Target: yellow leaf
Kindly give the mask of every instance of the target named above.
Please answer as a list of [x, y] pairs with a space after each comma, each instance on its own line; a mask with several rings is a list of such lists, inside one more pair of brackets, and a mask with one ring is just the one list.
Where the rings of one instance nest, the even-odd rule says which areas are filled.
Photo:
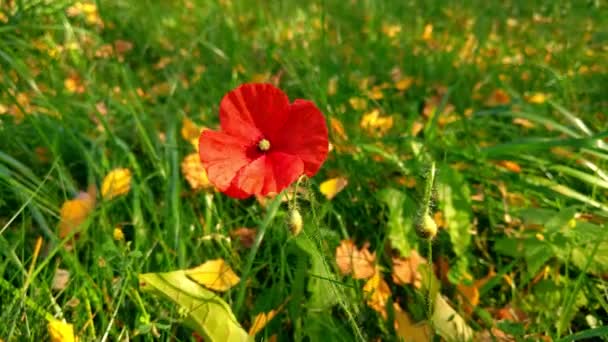
[[367, 131], [368, 133], [376, 135], [383, 135], [391, 129], [393, 125], [393, 118], [390, 116], [380, 116], [380, 113], [378, 109], [374, 109], [374, 110], [368, 113], [364, 114], [361, 120], [360, 124], [361, 128]]
[[529, 120], [524, 118], [522, 118], [516, 117], [518, 118], [514, 118], [512, 122], [525, 128], [530, 129], [535, 127], [535, 124]]
[[240, 279], [226, 263], [223, 259], [216, 259], [205, 262], [201, 265], [186, 271], [186, 273], [191, 279], [204, 286], [210, 289], [223, 292], [228, 290], [239, 283]]
[[382, 31], [387, 37], [392, 38], [396, 37], [401, 31], [401, 26], [397, 24], [390, 24], [384, 23], [382, 26]]
[[125, 238], [123, 230], [119, 227], [115, 227], [113, 231], [113, 237], [115, 241], [123, 241]]
[[345, 129], [343, 125], [337, 118], [331, 116], [330, 120], [331, 132], [336, 135], [336, 137], [342, 140], [348, 140], [348, 137], [345, 131]]
[[337, 93], [338, 83], [338, 77], [336, 76], [333, 77], [329, 79], [327, 89], [328, 96], [332, 96], [336, 94]]
[[367, 101], [364, 99], [356, 97], [353, 97], [349, 99], [349, 102], [352, 108], [356, 110], [365, 110], [367, 107]]
[[363, 292], [367, 295], [367, 303], [369, 307], [380, 313], [385, 320], [387, 316], [386, 309], [386, 304], [388, 300], [391, 295], [390, 289], [388, 285], [384, 280], [379, 270], [377, 269], [374, 275], [366, 283], [363, 288]]
[[193, 121], [186, 117], [184, 117], [182, 121], [181, 134], [184, 140], [189, 141], [198, 152], [198, 141], [201, 133], [204, 129], [204, 127], [201, 127], [195, 124]]
[[350, 240], [343, 240], [336, 249], [336, 262], [340, 271], [343, 275], [352, 274], [354, 279], [366, 279], [371, 277], [376, 273], [375, 264], [375, 253], [370, 253], [367, 244], [360, 250], [356, 248], [355, 244]]
[[348, 183], [347, 179], [342, 177], [338, 177], [329, 179], [320, 184], [320, 192], [329, 200], [333, 199], [336, 195], [344, 189]]
[[367, 94], [367, 96], [371, 99], [375, 100], [379, 100], [383, 98], [384, 96], [381, 87], [377, 86], [374, 86]]
[[213, 185], [209, 182], [206, 171], [203, 166], [200, 160], [198, 153], [195, 152], [186, 156], [181, 163], [181, 167], [182, 173], [192, 189], [194, 190], [209, 189], [213, 188]]
[[276, 316], [277, 312], [278, 311], [272, 310], [270, 312], [266, 313], [260, 313], [255, 317], [253, 322], [250, 328], [248, 333], [251, 337], [255, 335], [260, 331]]
[[526, 99], [529, 103], [537, 104], [541, 104], [545, 103], [547, 99], [547, 95], [543, 93], [534, 93], [534, 94], [527, 96]]
[[400, 91], [404, 91], [410, 88], [414, 81], [415, 80], [411, 77], [404, 77], [395, 83], [395, 88], [399, 90]]
[[394, 307], [395, 323], [395, 330], [397, 334], [403, 341], [410, 342], [424, 342], [431, 341], [431, 330], [430, 326], [426, 323], [414, 323], [406, 312], [396, 303], [393, 304]]
[[433, 26], [432, 24], [427, 24], [426, 26], [425, 24], [424, 30], [422, 35], [422, 39], [426, 41], [432, 40]]
[[74, 335], [74, 329], [72, 324], [64, 322], [57, 320], [52, 320], [48, 323], [47, 327], [51, 342], [74, 342], [78, 340]]
[[85, 92], [85, 88], [80, 77], [76, 74], [71, 74], [69, 77], [64, 80], [64, 86], [66, 90], [70, 93], [77, 93], [81, 94]]
[[94, 188], [91, 188], [89, 193], [81, 192], [75, 199], [66, 201], [63, 204], [60, 210], [60, 217], [59, 230], [58, 234], [60, 238], [64, 238], [85, 221], [95, 206], [95, 192]]
[[101, 192], [103, 199], [111, 199], [118, 196], [126, 194], [130, 191], [131, 183], [131, 170], [124, 168], [118, 168], [109, 172], [104, 179], [102, 183]]

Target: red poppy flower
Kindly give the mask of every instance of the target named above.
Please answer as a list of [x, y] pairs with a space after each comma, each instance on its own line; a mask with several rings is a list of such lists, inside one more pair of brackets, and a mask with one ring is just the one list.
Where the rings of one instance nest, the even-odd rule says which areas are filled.
[[303, 175], [311, 177], [317, 172], [328, 155], [328, 133], [324, 117], [317, 107], [310, 101], [298, 99], [291, 103], [286, 95], [279, 89], [269, 84], [252, 84], [242, 85], [225, 95], [220, 104], [220, 131], [204, 130], [199, 139], [200, 159], [207, 172], [209, 180], [221, 191], [229, 196], [237, 198], [246, 198], [252, 195], [264, 195], [280, 192]]

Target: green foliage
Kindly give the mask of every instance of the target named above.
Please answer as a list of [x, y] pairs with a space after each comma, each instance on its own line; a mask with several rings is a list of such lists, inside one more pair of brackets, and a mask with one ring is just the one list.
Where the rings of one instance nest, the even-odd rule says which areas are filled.
[[409, 256], [412, 249], [416, 247], [417, 238], [415, 232], [416, 204], [409, 195], [392, 188], [382, 189], [378, 194], [378, 199], [388, 207], [388, 219], [387, 224], [388, 236], [392, 247], [397, 249], [402, 256]]
[[[0, 0], [0, 323], [1, 340], [47, 340], [46, 321], [51, 316], [71, 322], [82, 340], [195, 340], [175, 307], [201, 305], [181, 313], [194, 314], [193, 327], [222, 340], [230, 333], [245, 338], [241, 325], [249, 328], [255, 315], [284, 305], [259, 338], [283, 340], [396, 340], [392, 321], [367, 306], [368, 295], [361, 290], [367, 281], [340, 275], [333, 259], [338, 240], [351, 239], [360, 247], [367, 243], [391, 292], [387, 307], [396, 303], [418, 319], [428, 316], [428, 300], [436, 295], [451, 303], [447, 311], [460, 327], [469, 326], [481, 334], [495, 327], [522, 340], [605, 338], [608, 306], [605, 296], [608, 255], [606, 216], [608, 212], [608, 121], [606, 117], [606, 34], [608, 7], [601, 1], [393, 1], [280, 1], [218, 0], [134, 1], [4, 1]], [[307, 181], [307, 193], [297, 200], [307, 235], [292, 236], [285, 226], [288, 210], [284, 203], [265, 208], [255, 200], [235, 201], [219, 193], [192, 190], [182, 174], [181, 160], [196, 150], [180, 134], [182, 119], [190, 118], [196, 125], [217, 128], [219, 101], [228, 90], [251, 80], [275, 82], [291, 97], [313, 100], [327, 117], [333, 150], [318, 175]], [[58, 236], [62, 205], [90, 187], [98, 188], [107, 172], [118, 167], [131, 169], [133, 179], [129, 193], [108, 202], [95, 195], [96, 204], [84, 221], [66, 237]], [[172, 288], [163, 281], [162, 273], [223, 257], [241, 278], [241, 285], [220, 296], [199, 287]], [[414, 249], [430, 260], [441, 284], [434, 283], [430, 294], [409, 284], [395, 285], [392, 257], [408, 255]], [[442, 213], [443, 226], [434, 240], [424, 241], [414, 234], [425, 196], [424, 184], [433, 161], [438, 165], [431, 210]], [[479, 303], [469, 315], [457, 285], [471, 286], [491, 272], [496, 273], [480, 290]], [[321, 181], [338, 176], [347, 177], [347, 187], [330, 202], [316, 192]], [[232, 234], [238, 227], [261, 229], [265, 230], [253, 251]], [[374, 110], [392, 123], [385, 131], [366, 128], [361, 119]], [[150, 278], [159, 296], [140, 295], [137, 278], [140, 273]], [[54, 282], [58, 268], [71, 274], [64, 288]], [[128, 233], [127, 241], [113, 239], [115, 227]], [[170, 273], [177, 284], [189, 284], [178, 274]], [[504, 318], [502, 312], [524, 313]], [[44, 243], [35, 254], [38, 236]], [[427, 277], [428, 264], [420, 268]]]
[[142, 290], [171, 301], [178, 306], [178, 314], [185, 317], [185, 322], [209, 341], [244, 341], [253, 340], [239, 324], [230, 307], [226, 302], [212, 292], [191, 280], [183, 271], [175, 271], [166, 273], [149, 273], [140, 275], [139, 280]]

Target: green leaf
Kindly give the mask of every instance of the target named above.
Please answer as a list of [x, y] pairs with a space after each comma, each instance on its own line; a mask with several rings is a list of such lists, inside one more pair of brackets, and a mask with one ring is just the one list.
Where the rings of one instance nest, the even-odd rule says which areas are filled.
[[296, 243], [300, 249], [308, 254], [312, 265], [309, 272], [311, 276], [308, 285], [308, 289], [311, 293], [311, 297], [307, 305], [311, 310], [322, 310], [327, 309], [338, 303], [338, 299], [335, 293], [332, 283], [337, 279], [335, 275], [326, 264], [322, 256], [313, 242], [304, 233], [297, 236]]
[[437, 183], [437, 193], [439, 202], [439, 206], [443, 213], [443, 217], [446, 224], [446, 228], [453, 246], [456, 255], [461, 256], [466, 252], [471, 240], [471, 233], [470, 235], [472, 211], [470, 197], [470, 190], [462, 175], [447, 165], [443, 165], [438, 172]]
[[552, 245], [544, 241], [541, 241], [534, 238], [524, 240], [524, 257], [526, 262], [528, 273], [532, 276], [537, 273], [544, 264], [551, 258], [555, 255], [554, 248], [553, 250]]
[[230, 307], [225, 301], [214, 293], [204, 288], [188, 278], [183, 270], [165, 273], [149, 273], [139, 275], [140, 288], [144, 291], [171, 301], [180, 307], [180, 312], [183, 312], [186, 319], [185, 323], [204, 337], [205, 341], [254, 341], [239, 324]]
[[378, 194], [378, 199], [388, 207], [389, 212], [387, 226], [388, 224], [389, 239], [393, 248], [398, 249], [402, 256], [408, 256], [413, 248], [412, 243], [416, 242], [414, 220], [416, 213], [416, 204], [411, 197], [398, 190], [391, 188], [382, 189]]
[[[608, 273], [608, 240], [600, 242], [595, 254], [591, 255], [593, 248], [592, 244], [582, 245], [578, 246], [572, 250], [572, 261], [575, 266], [582, 270], [595, 275], [602, 275]], [[587, 268], [585, 270], [589, 258], [592, 258]]]

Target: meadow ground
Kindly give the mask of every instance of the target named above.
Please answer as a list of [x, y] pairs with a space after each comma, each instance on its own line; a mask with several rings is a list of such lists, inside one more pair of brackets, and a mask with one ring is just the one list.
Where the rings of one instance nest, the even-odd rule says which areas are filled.
[[[601, 1], [283, 1], [212, 0], [136, 1], [0, 0], [0, 341], [42, 340], [70, 341], [71, 331], [82, 340], [238, 340], [254, 334], [256, 340], [336, 341], [379, 340], [546, 340], [608, 339], [608, 273], [608, 5]], [[276, 198], [232, 199], [210, 187], [198, 158], [196, 141], [202, 128], [218, 128], [218, 104], [226, 92], [245, 82], [271, 82], [291, 97], [313, 100], [326, 117], [332, 150], [319, 173]], [[303, 231], [288, 226], [295, 206], [302, 215]]]

